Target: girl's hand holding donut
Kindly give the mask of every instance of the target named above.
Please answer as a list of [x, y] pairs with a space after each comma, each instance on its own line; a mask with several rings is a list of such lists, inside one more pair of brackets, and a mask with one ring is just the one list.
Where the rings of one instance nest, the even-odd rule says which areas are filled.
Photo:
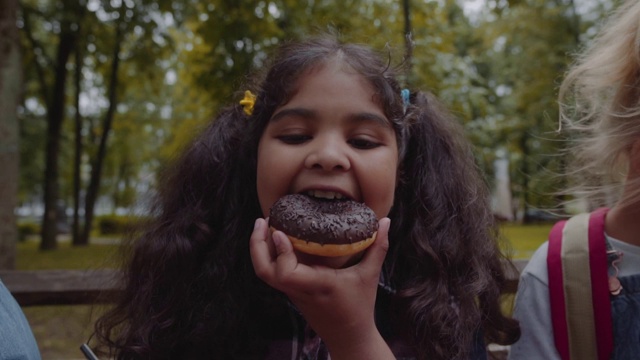
[[266, 219], [257, 219], [251, 238], [250, 248], [253, 265], [257, 276], [274, 288], [285, 293], [302, 313], [309, 324], [325, 342], [334, 360], [345, 359], [395, 359], [377, 329], [374, 320], [374, 309], [378, 282], [382, 264], [388, 249], [388, 233], [390, 221], [387, 217], [379, 221], [377, 239], [365, 252], [361, 261], [350, 267], [338, 269], [320, 265], [308, 265], [299, 262], [291, 243], [285, 234], [279, 231], [270, 232]]

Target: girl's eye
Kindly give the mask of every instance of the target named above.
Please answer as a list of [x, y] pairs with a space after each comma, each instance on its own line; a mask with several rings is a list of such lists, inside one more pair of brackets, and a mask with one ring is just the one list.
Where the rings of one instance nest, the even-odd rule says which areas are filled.
[[372, 141], [367, 139], [361, 138], [353, 138], [355, 139], [351, 139], [347, 142], [350, 144], [355, 148], [360, 149], [372, 149], [380, 146], [380, 143]]
[[282, 135], [277, 137], [279, 140], [286, 144], [296, 145], [297, 144], [301, 144], [311, 139], [311, 136], [299, 134], [292, 134], [290, 135]]

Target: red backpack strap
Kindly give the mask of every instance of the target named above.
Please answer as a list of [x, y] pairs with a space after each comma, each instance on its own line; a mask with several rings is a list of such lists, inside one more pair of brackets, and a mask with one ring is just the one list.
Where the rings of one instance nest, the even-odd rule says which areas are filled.
[[606, 245], [604, 237], [604, 220], [607, 209], [599, 209], [590, 214], [581, 214], [555, 225], [550, 233], [547, 261], [549, 276], [549, 288], [552, 322], [556, 347], [563, 360], [576, 359], [584, 360], [591, 359], [609, 359], [613, 346], [613, 339], [607, 268]]
[[595, 211], [591, 214], [589, 226], [589, 243], [590, 265], [592, 284], [592, 298], [598, 348], [598, 359], [609, 359], [613, 350], [613, 334], [612, 323], [611, 304], [608, 280], [608, 267], [606, 243], [604, 232], [605, 219], [608, 209], [602, 208]]
[[550, 233], [548, 247], [547, 262], [549, 282], [548, 283], [551, 311], [551, 316], [555, 345], [562, 360], [570, 360], [569, 345], [567, 325], [567, 318], [565, 302], [561, 252], [562, 244], [562, 232], [567, 221], [560, 221], [554, 225]]

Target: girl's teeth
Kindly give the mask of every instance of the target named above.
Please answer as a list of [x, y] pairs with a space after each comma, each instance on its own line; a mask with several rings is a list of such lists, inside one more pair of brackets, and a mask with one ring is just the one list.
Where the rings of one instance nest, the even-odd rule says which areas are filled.
[[342, 194], [330, 191], [313, 190], [309, 192], [309, 195], [317, 198], [330, 199], [342, 199], [343, 195]]

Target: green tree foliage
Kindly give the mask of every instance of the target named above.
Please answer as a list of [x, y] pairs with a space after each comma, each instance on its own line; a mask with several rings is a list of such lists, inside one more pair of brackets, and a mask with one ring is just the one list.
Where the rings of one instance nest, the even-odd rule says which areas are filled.
[[[524, 211], [530, 206], [539, 207], [549, 207], [559, 203], [552, 193], [564, 185], [556, 175], [561, 171], [565, 159], [560, 154], [560, 149], [563, 145], [562, 137], [555, 131], [558, 127], [557, 87], [570, 60], [570, 56], [581, 45], [581, 36], [593, 23], [582, 19], [573, 0], [520, 0], [516, 1], [487, 1], [491, 11], [478, 29], [484, 49], [479, 57], [480, 67], [492, 94], [494, 111], [491, 115], [477, 120], [476, 129], [483, 129], [485, 139], [482, 143], [486, 146], [488, 141], [498, 142], [510, 155], [514, 195], [519, 199]], [[602, 18], [596, 14], [595, 19]]]

